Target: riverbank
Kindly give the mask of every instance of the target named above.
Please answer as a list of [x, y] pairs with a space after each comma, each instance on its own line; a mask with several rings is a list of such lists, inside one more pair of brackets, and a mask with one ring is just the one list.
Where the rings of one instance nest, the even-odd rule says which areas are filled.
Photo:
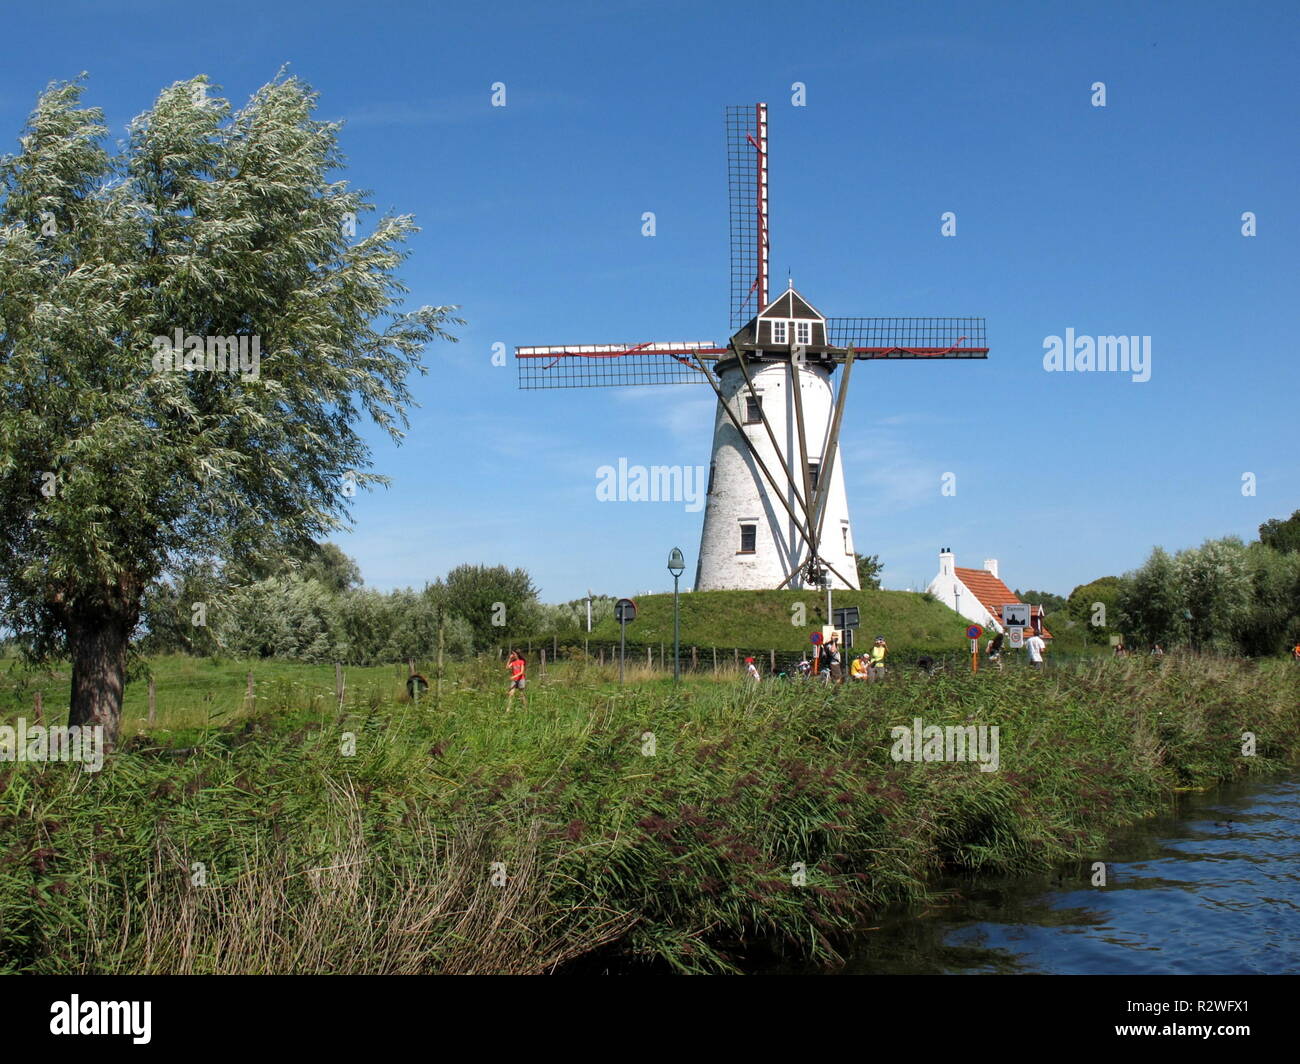
[[[500, 694], [459, 689], [436, 706], [359, 690], [340, 715], [318, 708], [282, 708], [174, 742], [157, 735], [135, 737], [96, 775], [67, 764], [0, 764], [0, 970], [49, 972], [543, 972], [604, 959], [677, 971], [729, 970], [775, 954], [832, 963], [839, 944], [885, 907], [923, 899], [939, 875], [951, 871], [1029, 872], [1090, 853], [1113, 827], [1165, 810], [1175, 790], [1275, 772], [1300, 762], [1300, 671], [1285, 664], [1166, 658], [1095, 663], [1040, 675], [1024, 670], [891, 678], [886, 684], [832, 689], [810, 684], [650, 683], [619, 690], [581, 671], [557, 671], [508, 717]], [[998, 728], [998, 770], [967, 762], [896, 762], [892, 726], [911, 728], [918, 717], [925, 725]], [[1255, 735], [1255, 756], [1242, 756], [1242, 733]]]

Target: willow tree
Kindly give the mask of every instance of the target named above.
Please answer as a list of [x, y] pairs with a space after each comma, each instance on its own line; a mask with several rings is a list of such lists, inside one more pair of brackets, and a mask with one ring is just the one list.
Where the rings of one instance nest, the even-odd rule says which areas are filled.
[[82, 106], [82, 83], [55, 84], [40, 96], [15, 154], [0, 158], [0, 602], [4, 621], [34, 658], [67, 657], [72, 662], [71, 724], [103, 724], [111, 741], [118, 729], [129, 644], [148, 582], [194, 558], [258, 559], [299, 553], [348, 520], [348, 501], [357, 489], [384, 482], [359, 431], [369, 420], [400, 440], [411, 400], [407, 382], [428, 343], [448, 336], [451, 306], [399, 311], [406, 290], [395, 276], [415, 227], [409, 216], [374, 216], [365, 195], [340, 180], [339, 125], [313, 119], [317, 97], [299, 80], [279, 76], [238, 109], [210, 94], [206, 77], [167, 87], [111, 152], [101, 110]]

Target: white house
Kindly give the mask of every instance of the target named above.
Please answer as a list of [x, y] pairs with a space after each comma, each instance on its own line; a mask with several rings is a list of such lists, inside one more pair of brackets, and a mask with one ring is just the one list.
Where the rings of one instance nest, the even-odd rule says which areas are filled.
[[[956, 567], [954, 553], [947, 547], [939, 553], [939, 572], [926, 589], [938, 600], [964, 617], [992, 632], [1002, 632], [1001, 607], [1007, 604], [1022, 604], [1020, 599], [1000, 580], [998, 560], [986, 558], [981, 569]], [[1044, 638], [1050, 639], [1051, 635], [1043, 626], [1043, 611], [1041, 605], [1030, 605], [1031, 623], [1034, 630]]]

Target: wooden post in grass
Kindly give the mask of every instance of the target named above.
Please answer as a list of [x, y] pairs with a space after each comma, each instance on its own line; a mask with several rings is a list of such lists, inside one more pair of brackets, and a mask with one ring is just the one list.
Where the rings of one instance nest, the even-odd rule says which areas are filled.
[[246, 677], [246, 689], [245, 698], [247, 707], [251, 710], [255, 705], [255, 684], [253, 671], [249, 670]]
[[691, 665], [692, 671], [696, 671], [698, 668], [698, 646], [691, 646]]
[[341, 663], [335, 661], [334, 665], [335, 673], [336, 701], [339, 707], [342, 708], [344, 701], [345, 690], [344, 679]]
[[605, 663], [605, 652], [602, 646], [599, 651], [599, 664], [603, 667]]
[[712, 650], [713, 664], [713, 670], [716, 674], [717, 670], [717, 648], [713, 646]]
[[739, 669], [739, 653], [738, 648], [733, 648], [734, 663], [736, 668]]
[[558, 660], [558, 637], [553, 634], [552, 641], [552, 661]]
[[39, 690], [35, 692], [34, 701], [34, 717], [36, 725], [43, 725], [43, 693]]
[[445, 630], [442, 613], [439, 609], [437, 637], [438, 635], [437, 650], [436, 689], [436, 696], [440, 700], [442, 691], [444, 660]]
[[540, 676], [543, 681], [545, 679], [547, 659], [547, 651], [545, 647], [540, 648]]
[[156, 678], [150, 675], [148, 689], [148, 714], [147, 721], [150, 726], [156, 723]]
[[770, 670], [772, 675], [776, 675], [776, 653], [774, 649], [770, 651]]

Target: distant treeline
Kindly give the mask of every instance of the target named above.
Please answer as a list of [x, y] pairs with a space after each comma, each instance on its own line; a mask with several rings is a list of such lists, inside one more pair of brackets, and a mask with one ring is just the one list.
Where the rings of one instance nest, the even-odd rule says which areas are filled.
[[1268, 521], [1260, 527], [1260, 539], [1247, 544], [1235, 536], [1210, 540], [1198, 547], [1172, 553], [1157, 547], [1139, 568], [1122, 576], [1107, 576], [1076, 588], [1058, 609], [1048, 611], [1048, 625], [1054, 632], [1081, 627], [1092, 637], [1117, 637], [1126, 644], [1145, 650], [1155, 645], [1251, 656], [1276, 656], [1300, 643], [1300, 514], [1299, 510], [1288, 519]]
[[[332, 543], [312, 547], [305, 559], [281, 561], [261, 569], [200, 563], [150, 586], [135, 644], [142, 653], [178, 652], [367, 665], [433, 657], [441, 622], [445, 654], [463, 658], [513, 642], [542, 637], [579, 637], [586, 628], [586, 599], [555, 605], [543, 604], [527, 571], [504, 566], [460, 565], [424, 588], [382, 592], [364, 588], [357, 564]], [[1139, 569], [1121, 576], [1107, 576], [1076, 588], [1066, 600], [1052, 595], [1046, 624], [1058, 635], [1083, 630], [1090, 641], [1115, 636], [1140, 649], [1158, 645], [1252, 656], [1274, 656], [1300, 643], [1300, 513], [1266, 523], [1254, 543], [1230, 536], [1171, 554], [1157, 547]], [[615, 598], [602, 595], [591, 600], [594, 625], [612, 614]], [[1031, 601], [1047, 601], [1048, 593], [1033, 591]]]
[[[528, 572], [503, 566], [462, 565], [420, 590], [402, 589], [386, 592], [364, 588], [356, 563], [332, 543], [316, 547], [305, 561], [284, 562], [269, 573], [252, 573], [208, 563], [195, 566], [149, 587], [135, 646], [142, 654], [181, 653], [369, 665], [434, 657], [441, 622], [445, 654], [457, 659], [535, 634], [576, 631], [586, 623], [586, 599], [559, 605], [541, 604]], [[604, 595], [592, 600], [593, 619], [612, 613], [614, 599]]]

